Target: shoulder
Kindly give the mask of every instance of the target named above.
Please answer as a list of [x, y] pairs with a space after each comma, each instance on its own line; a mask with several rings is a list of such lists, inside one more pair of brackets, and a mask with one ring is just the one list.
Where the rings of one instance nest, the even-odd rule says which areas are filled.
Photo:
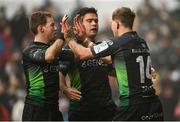
[[49, 45], [42, 43], [37, 42], [33, 42], [31, 43], [25, 48], [26, 50], [31, 49], [46, 49], [50, 46]]
[[43, 46], [39, 44], [37, 44], [33, 42], [31, 43], [27, 46], [27, 47], [23, 49], [23, 55], [26, 55], [30, 53], [31, 54], [37, 52], [35, 51], [42, 52], [44, 50]]
[[129, 44], [133, 38], [128, 34], [124, 34], [121, 36], [115, 37], [111, 39], [113, 42], [115, 46], [123, 46]]
[[33, 47], [33, 43], [30, 43], [30, 44], [26, 46], [23, 50], [23, 54], [25, 54], [30, 51]]

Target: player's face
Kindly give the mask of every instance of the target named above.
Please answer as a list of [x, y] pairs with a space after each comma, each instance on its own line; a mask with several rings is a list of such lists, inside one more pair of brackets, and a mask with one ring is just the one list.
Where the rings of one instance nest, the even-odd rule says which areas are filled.
[[117, 31], [117, 27], [118, 25], [116, 21], [112, 20], [111, 26], [112, 32], [113, 30], [113, 35], [116, 36], [118, 35]]
[[88, 13], [84, 15], [83, 18], [83, 24], [85, 28], [87, 36], [91, 38], [94, 38], [96, 35], [98, 31], [98, 18], [96, 14], [92, 13]]
[[44, 33], [46, 37], [47, 35], [48, 40], [52, 40], [56, 38], [55, 37], [57, 33], [55, 32], [57, 32], [57, 28], [53, 19], [54, 18], [47, 17], [47, 22], [44, 27]]

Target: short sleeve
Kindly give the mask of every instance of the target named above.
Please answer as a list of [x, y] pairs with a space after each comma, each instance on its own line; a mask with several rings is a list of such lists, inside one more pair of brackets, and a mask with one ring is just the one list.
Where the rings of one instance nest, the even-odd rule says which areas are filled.
[[91, 51], [93, 55], [93, 56], [97, 58], [98, 57], [102, 57], [106, 56], [111, 55], [118, 49], [118, 47], [116, 43], [117, 42], [111, 39], [103, 41], [101, 43], [96, 45], [92, 47], [91, 46]]
[[29, 59], [33, 62], [38, 63], [45, 63], [45, 51], [47, 50], [36, 47], [32, 47], [28, 49], [23, 52], [23, 54], [25, 57], [23, 58], [28, 58]]

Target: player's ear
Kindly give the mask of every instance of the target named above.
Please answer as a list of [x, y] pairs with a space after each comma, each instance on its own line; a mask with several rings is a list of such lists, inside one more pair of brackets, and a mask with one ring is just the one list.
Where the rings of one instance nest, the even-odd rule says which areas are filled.
[[117, 22], [117, 29], [119, 29], [120, 24], [121, 23]]
[[39, 25], [37, 28], [38, 31], [40, 32], [44, 32], [43, 25]]

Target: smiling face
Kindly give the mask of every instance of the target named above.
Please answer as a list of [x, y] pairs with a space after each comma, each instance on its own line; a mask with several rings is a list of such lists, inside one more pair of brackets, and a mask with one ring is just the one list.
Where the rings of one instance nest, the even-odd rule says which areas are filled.
[[84, 15], [83, 18], [83, 24], [85, 28], [87, 36], [91, 38], [93, 38], [97, 35], [98, 29], [98, 18], [96, 14], [94, 13], [88, 13]]

